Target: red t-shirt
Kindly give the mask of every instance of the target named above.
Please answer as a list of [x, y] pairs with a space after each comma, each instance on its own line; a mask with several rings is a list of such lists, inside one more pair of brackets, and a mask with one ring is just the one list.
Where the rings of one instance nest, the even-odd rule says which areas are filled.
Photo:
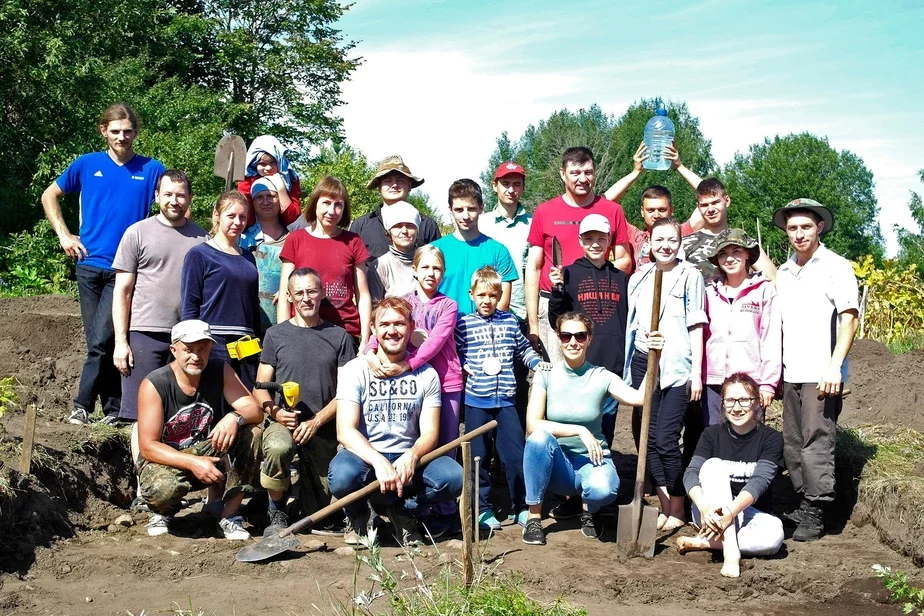
[[358, 310], [355, 302], [354, 273], [356, 267], [365, 263], [369, 257], [366, 247], [358, 234], [343, 230], [334, 238], [318, 238], [310, 235], [306, 229], [299, 229], [290, 233], [286, 239], [280, 254], [280, 260], [293, 263], [296, 268], [309, 267], [319, 272], [328, 302], [321, 303], [320, 316], [323, 320], [342, 327], [353, 336], [360, 336], [360, 323]]
[[[300, 189], [300, 182], [297, 177], [292, 184], [289, 196], [291, 201], [288, 207], [281, 211], [280, 214], [285, 225], [289, 225], [296, 221], [301, 214], [300, 203], [301, 190]], [[249, 205], [247, 222], [246, 225], [248, 228], [256, 222], [255, 212], [254, 212], [251, 194], [252, 184], [259, 178], [256, 176], [249, 176], [238, 182], [237, 188], [240, 193], [245, 196]]]
[[[647, 230], [638, 228], [631, 224], [628, 224], [628, 233], [631, 250], [630, 255], [632, 259], [633, 267], [633, 271], [650, 262], [650, 234]], [[681, 237], [685, 237], [693, 233], [694, 231], [688, 220], [681, 225]]]
[[542, 246], [544, 251], [544, 261], [540, 276], [540, 290], [551, 291], [549, 272], [552, 265], [552, 239], [557, 238], [561, 246], [563, 267], [570, 265], [583, 255], [578, 232], [580, 223], [588, 214], [600, 214], [607, 218], [611, 227], [612, 246], [629, 243], [626, 218], [620, 205], [598, 195], [590, 205], [583, 207], [574, 207], [567, 204], [561, 196], [540, 204], [534, 212], [527, 240], [530, 246]]

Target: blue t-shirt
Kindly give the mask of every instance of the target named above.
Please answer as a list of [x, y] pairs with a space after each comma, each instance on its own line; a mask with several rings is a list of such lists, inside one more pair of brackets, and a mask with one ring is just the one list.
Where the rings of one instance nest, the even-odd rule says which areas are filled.
[[459, 316], [475, 311], [475, 305], [469, 295], [472, 275], [482, 266], [490, 266], [497, 270], [503, 282], [513, 282], [519, 278], [518, 272], [507, 248], [502, 244], [483, 234], [474, 240], [467, 243], [453, 235], [444, 236], [432, 244], [443, 251], [445, 262], [445, 275], [439, 289], [441, 293], [456, 301], [459, 307]]
[[120, 241], [126, 229], [133, 224], [147, 217], [150, 213], [157, 183], [165, 169], [164, 165], [155, 159], [137, 155], [123, 165], [115, 164], [107, 151], [84, 154], [76, 159], [56, 180], [58, 187], [65, 193], [80, 192], [80, 240], [89, 253], [79, 264], [110, 270]]

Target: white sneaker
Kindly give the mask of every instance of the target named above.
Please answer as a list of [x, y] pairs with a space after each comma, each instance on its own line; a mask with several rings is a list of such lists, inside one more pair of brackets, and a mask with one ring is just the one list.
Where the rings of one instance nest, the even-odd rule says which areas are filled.
[[247, 540], [251, 539], [251, 535], [243, 526], [243, 518], [238, 515], [220, 519], [219, 526], [223, 532], [226, 539], [231, 540]]
[[79, 406], [75, 406], [70, 415], [68, 420], [70, 424], [79, 425], [88, 425], [91, 423], [89, 419], [87, 410]]
[[169, 532], [169, 525], [172, 521], [172, 516], [165, 516], [158, 514], [152, 514], [150, 521], [146, 525], [148, 535], [152, 537], [160, 536]]

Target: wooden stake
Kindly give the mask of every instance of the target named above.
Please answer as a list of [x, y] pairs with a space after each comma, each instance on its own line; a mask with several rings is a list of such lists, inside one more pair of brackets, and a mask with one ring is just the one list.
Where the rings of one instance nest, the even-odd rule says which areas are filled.
[[460, 506], [460, 510], [463, 538], [463, 550], [462, 554], [463, 572], [463, 583], [467, 589], [473, 584], [474, 572], [472, 554], [472, 528], [473, 522], [472, 499], [472, 481], [471, 448], [470, 442], [464, 442], [461, 446], [461, 453], [463, 465], [463, 488]]
[[37, 412], [34, 403], [27, 406], [26, 415], [26, 419], [23, 432], [23, 444], [20, 471], [26, 475], [30, 474], [36, 423], [36, 416]]

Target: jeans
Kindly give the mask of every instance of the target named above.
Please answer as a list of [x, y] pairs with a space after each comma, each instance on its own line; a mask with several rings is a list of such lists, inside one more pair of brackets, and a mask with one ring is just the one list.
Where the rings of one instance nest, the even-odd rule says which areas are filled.
[[561, 345], [554, 327], [550, 324], [548, 313], [549, 298], [540, 294], [538, 308], [539, 336], [546, 358], [549, 362], [554, 363], [562, 360]]
[[531, 505], [541, 504], [548, 492], [570, 496], [580, 494], [589, 512], [596, 512], [603, 506], [614, 502], [617, 497], [620, 481], [613, 462], [611, 458], [606, 457], [602, 465], [596, 467], [587, 456], [567, 454], [560, 446], [556, 438], [544, 431], [539, 430], [532, 433], [526, 440], [523, 463], [526, 492], [526, 504]]
[[113, 362], [114, 338], [114, 328], [112, 318], [112, 305], [115, 277], [115, 271], [77, 264], [76, 273], [81, 314], [87, 345], [87, 355], [82, 369], [77, 393], [74, 403], [92, 413], [98, 396], [105, 416], [119, 413], [121, 405], [121, 377]]
[[835, 461], [834, 456], [837, 418], [842, 408], [842, 396], [817, 400], [816, 383], [795, 383], [783, 382], [783, 417], [784, 459], [794, 489], [806, 499], [817, 504], [833, 501], [835, 496]]
[[515, 407], [511, 405], [488, 409], [465, 405], [465, 424], [467, 433], [495, 419], [499, 422], [497, 428], [471, 440], [471, 452], [473, 460], [476, 456], [482, 457], [479, 473], [479, 506], [481, 511], [494, 510], [490, 504], [491, 482], [488, 470], [495, 446], [504, 468], [514, 513], [525, 509], [525, 487], [523, 475], [523, 455], [525, 444], [525, 436]]
[[[422, 506], [440, 502], [451, 501], [461, 495], [463, 482], [463, 471], [459, 464], [447, 456], [441, 456], [422, 468], [417, 468], [411, 485], [405, 486], [403, 499], [399, 499], [396, 492], [376, 492], [367, 499], [371, 504], [384, 506], [397, 505], [400, 514], [414, 516]], [[328, 484], [331, 494], [337, 498], [341, 498], [363, 487], [375, 479], [375, 470], [357, 455], [345, 449], [341, 449], [331, 462], [328, 474]], [[344, 508], [346, 515], [355, 519], [363, 510], [366, 501], [360, 500]], [[402, 455], [398, 453], [382, 453], [384, 457], [393, 463]]]
[[138, 411], [138, 391], [143, 380], [153, 371], [167, 365], [173, 359], [169, 348], [170, 344], [170, 334], [166, 332], [150, 332], [130, 331], [128, 334], [134, 365], [129, 376], [121, 377], [122, 402], [119, 418], [131, 421], [137, 421]]
[[704, 384], [702, 400], [702, 414], [704, 426], [716, 425], [722, 421], [723, 414], [723, 410], [721, 402], [721, 393], [722, 385], [714, 385]]
[[[650, 424], [648, 438], [647, 469], [654, 486], [665, 486], [670, 496], [685, 496], [685, 491], [682, 484], [683, 460], [680, 444], [680, 437], [687, 411], [688, 396], [683, 385], [665, 388], [655, 387], [652, 399]], [[647, 366], [647, 353], [636, 352], [631, 360], [632, 382], [641, 383], [645, 375]], [[636, 406], [633, 411], [640, 419], [642, 408]], [[637, 445], [640, 437], [637, 432], [635, 437]]]

